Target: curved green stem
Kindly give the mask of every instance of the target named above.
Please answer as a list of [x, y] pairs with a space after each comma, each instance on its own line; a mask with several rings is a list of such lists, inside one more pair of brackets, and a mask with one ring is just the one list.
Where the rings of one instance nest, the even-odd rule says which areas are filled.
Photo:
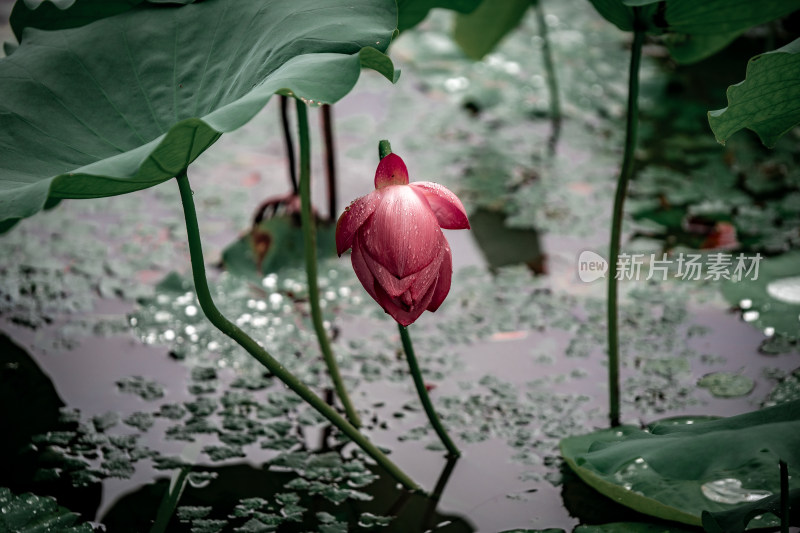
[[629, 181], [632, 175], [637, 134], [638, 118], [639, 68], [640, 67], [642, 46], [645, 34], [639, 27], [640, 8], [634, 8], [635, 17], [637, 24], [632, 45], [629, 78], [625, 144], [622, 164], [614, 201], [610, 244], [609, 249], [609, 265], [607, 311], [609, 370], [609, 415], [611, 426], [616, 428], [620, 423], [618, 311], [617, 267], [617, 257], [620, 251], [621, 230], [625, 199]]
[[336, 221], [337, 192], [336, 187], [336, 154], [334, 142], [333, 122], [334, 124], [332, 104], [323, 104], [321, 107], [321, 117], [324, 146], [325, 163], [327, 182], [328, 206], [328, 220], [332, 222]]
[[544, 67], [546, 72], [550, 104], [551, 126], [551, 133], [548, 143], [549, 150], [551, 155], [555, 153], [561, 129], [561, 110], [558, 83], [550, 42], [548, 35], [547, 26], [541, 0], [534, 0], [534, 8], [540, 35], [542, 39], [542, 51]]
[[788, 467], [787, 463], [781, 460], [779, 461], [780, 483], [780, 509], [781, 533], [789, 533], [790, 511], [789, 482]]
[[402, 342], [411, 373], [418, 395], [431, 424], [451, 457], [459, 457], [461, 453], [449, 437], [441, 423], [429, 397], [416, 359], [408, 329], [402, 325], [398, 324], [399, 329]]
[[150, 530], [150, 533], [164, 533], [166, 530], [180, 499], [192, 469], [192, 465], [185, 465], [174, 475], [162, 499], [158, 509], [154, 523]]
[[300, 152], [300, 170], [299, 189], [301, 201], [301, 215], [306, 269], [312, 320], [322, 355], [334, 385], [337, 395], [342, 403], [349, 421], [357, 428], [361, 426], [361, 422], [356, 411], [351, 402], [345, 387], [326, 332], [324, 327], [319, 300], [315, 228], [311, 208], [310, 185], [310, 146], [306, 104], [297, 98], [297, 111]]
[[296, 172], [295, 154], [288, 114], [288, 97], [285, 95], [279, 95], [281, 121], [287, 157], [290, 182], [293, 190], [294, 194], [298, 194], [298, 184]]
[[419, 486], [392, 462], [374, 445], [333, 408], [320, 398], [285, 368], [254, 340], [238, 327], [223, 316], [214, 303], [211, 295], [206, 277], [202, 248], [192, 191], [185, 171], [176, 177], [184, 210], [194, 282], [200, 306], [207, 317], [214, 326], [241, 346], [291, 389], [354, 442], [401, 484], [411, 490], [420, 490]]

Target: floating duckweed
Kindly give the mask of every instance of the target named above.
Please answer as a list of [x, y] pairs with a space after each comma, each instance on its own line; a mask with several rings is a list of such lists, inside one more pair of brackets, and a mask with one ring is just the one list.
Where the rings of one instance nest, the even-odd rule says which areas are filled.
[[139, 395], [142, 399], [150, 401], [162, 398], [164, 394], [163, 386], [156, 381], [147, 379], [141, 376], [134, 376], [122, 379], [116, 382], [119, 391], [125, 393]]
[[147, 431], [154, 423], [154, 418], [152, 414], [143, 412], [135, 412], [123, 420], [124, 423], [141, 431]]
[[373, 528], [377, 527], [388, 526], [394, 518], [392, 517], [382, 516], [373, 514], [368, 512], [363, 512], [360, 516], [358, 523], [359, 526], [365, 528]]
[[800, 400], [800, 368], [787, 375], [779, 377], [777, 384], [769, 394], [767, 398], [764, 402], [764, 407], [775, 405], [791, 401]]
[[720, 372], [704, 375], [698, 382], [698, 386], [708, 389], [711, 394], [717, 397], [725, 398], [745, 396], [753, 390], [755, 384], [752, 378], [739, 374]]

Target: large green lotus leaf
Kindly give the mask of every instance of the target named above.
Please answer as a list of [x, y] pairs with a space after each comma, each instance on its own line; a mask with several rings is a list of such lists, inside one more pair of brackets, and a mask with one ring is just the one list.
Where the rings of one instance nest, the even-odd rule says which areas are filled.
[[491, 2], [487, 0], [471, 13], [456, 15], [454, 38], [466, 55], [475, 60], [479, 60], [485, 55], [493, 50], [503, 37], [520, 24], [521, 19], [531, 4], [531, 0], [505, 0], [501, 2]]
[[507, 530], [500, 533], [567, 533], [563, 529], [549, 528], [547, 529], [535, 529], [537, 530], [529, 529], [521, 529]]
[[276, 91], [316, 103], [330, 103], [339, 100], [356, 84], [362, 64], [374, 68], [394, 82], [397, 75], [389, 59], [383, 54], [395, 29], [396, 7], [392, 0], [327, 0], [322, 7], [314, 0], [207, 0], [179, 7], [143, 3], [123, 13], [76, 28], [53, 31], [26, 29], [22, 43], [13, 54], [0, 62], [0, 230], [40, 210], [48, 198], [96, 198], [135, 191], [158, 184], [179, 174], [223, 133], [240, 127], [254, 116]]
[[800, 8], [800, 0], [767, 0], [756, 2], [749, 0], [712, 0], [704, 2], [697, 2], [693, 0], [667, 0], [664, 11], [656, 22], [667, 25], [662, 29], [672, 32], [667, 39], [667, 44], [674, 59], [680, 63], [690, 64], [710, 56], [724, 48], [744, 31], [751, 27], [786, 15]]
[[663, 0], [589, 0], [601, 15], [624, 31], [634, 31], [633, 6], [639, 6], [642, 10], [641, 20], [645, 30], [655, 33], [668, 32], [672, 34], [667, 42], [675, 60], [684, 63], [696, 62], [722, 49], [747, 28], [784, 16], [800, 8], [800, 0], [766, 0], [755, 2], [751, 0]]
[[665, 41], [669, 49], [671, 57], [677, 62], [683, 64], [692, 64], [708, 57], [723, 49], [740, 35], [745, 30], [736, 30], [736, 31], [725, 33], [703, 34], [687, 34], [677, 33], [669, 34], [665, 37]]
[[706, 0], [702, 1], [692, 0], [666, 0], [665, 11], [664, 15], [667, 26], [665, 30], [676, 33], [693, 34], [715, 34], [736, 32], [786, 15], [800, 8], [800, 0]]
[[652, 31], [659, 31], [659, 25], [655, 22], [658, 11], [658, 6], [654, 3], [647, 0], [589, 0], [595, 9], [607, 20], [623, 31], [633, 31], [634, 27], [634, 12], [633, 7], [639, 6], [642, 10], [641, 19], [647, 30]]
[[777, 257], [762, 258], [758, 264], [758, 279], [752, 279], [755, 273], [738, 281], [726, 281], [721, 287], [722, 293], [731, 304], [741, 309], [745, 320], [761, 330], [771, 328], [772, 332], [781, 334], [793, 339], [800, 339], [800, 252], [790, 252]]
[[9, 17], [9, 23], [18, 41], [21, 41], [23, 30], [28, 27], [51, 30], [78, 27], [99, 19], [125, 12], [145, 1], [156, 4], [187, 4], [192, 3], [196, 0], [18, 0], [15, 4]]
[[630, 522], [619, 522], [615, 523], [596, 525], [585, 525], [577, 526], [572, 533], [689, 533], [693, 530], [677, 527], [671, 524], [668, 527], [663, 524], [657, 524]]
[[[449, 9], [461, 13], [469, 13], [476, 9], [482, 0], [397, 0], [398, 12], [398, 29], [402, 32], [415, 26], [423, 20], [432, 8], [440, 8]], [[488, 4], [491, 0], [485, 0]]]
[[671, 32], [667, 40], [671, 55], [678, 62], [687, 64], [696, 62], [710, 56], [724, 48], [744, 31], [754, 25], [761, 24], [786, 15], [800, 8], [800, 0], [766, 0], [755, 2], [751, 0], [711, 0], [700, 2], [693, 0], [667, 0], [664, 12], [658, 15], [661, 19], [656, 21], [657, 25], [666, 23], [665, 31]]
[[[800, 462], [800, 402], [790, 402], [778, 406], [734, 417], [713, 420], [683, 419], [666, 421], [651, 426], [648, 432], [631, 426], [602, 430], [591, 434], [567, 438], [561, 441], [561, 451], [568, 465], [588, 484], [605, 495], [640, 512], [664, 519], [700, 526], [702, 511], [716, 512], [729, 510], [750, 499], [778, 492], [777, 460], [782, 457], [795, 470]], [[761, 527], [775, 523], [775, 517], [767, 516], [752, 525]], [[720, 441], [725, 443], [724, 452], [719, 447]]]
[[718, 141], [723, 144], [733, 134], [744, 127], [755, 131], [767, 147], [773, 147], [779, 138], [800, 122], [800, 108], [797, 104], [800, 100], [800, 38], [779, 49], [755, 56], [748, 62], [745, 80], [727, 89], [728, 107], [708, 112], [709, 123]]

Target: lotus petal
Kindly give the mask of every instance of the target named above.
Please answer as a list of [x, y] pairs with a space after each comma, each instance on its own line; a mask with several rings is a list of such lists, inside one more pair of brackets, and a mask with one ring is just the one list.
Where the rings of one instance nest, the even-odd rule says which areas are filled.
[[374, 300], [378, 301], [378, 297], [375, 291], [375, 281], [373, 275], [365, 261], [364, 254], [362, 249], [363, 247], [358, 236], [353, 241], [353, 250], [351, 256], [351, 262], [357, 277], [363, 286]]
[[368, 194], [353, 201], [344, 211], [337, 222], [336, 233], [336, 239], [337, 253], [340, 256], [353, 245], [353, 238], [358, 230], [373, 213], [380, 201], [381, 193], [376, 190]]
[[448, 244], [445, 239], [445, 249], [443, 253], [443, 259], [439, 267], [438, 276], [434, 292], [430, 303], [426, 309], [434, 313], [438, 309], [445, 299], [449, 292], [451, 284], [452, 272], [452, 255]]
[[[412, 301], [410, 305], [405, 301], [390, 297], [377, 283], [374, 288], [377, 295], [376, 301], [379, 303], [386, 313], [390, 314], [400, 325], [407, 326], [414, 322], [425, 310], [429, 304], [434, 292], [434, 288], [432, 285], [424, 296], [418, 301]], [[406, 292], [404, 296], [410, 293]]]
[[410, 289], [417, 275], [413, 274], [403, 278], [398, 278], [391, 273], [382, 265], [371, 257], [367, 251], [361, 250], [365, 263], [370, 270], [375, 280], [387, 293], [390, 297], [399, 297]]
[[362, 242], [372, 258], [379, 262], [398, 278], [403, 278], [421, 270], [432, 262], [438, 254], [441, 246], [441, 231], [434, 215], [424, 198], [408, 186], [396, 185], [381, 188], [382, 198], [372, 216], [359, 233], [363, 238]]
[[422, 270], [409, 277], [413, 277], [414, 281], [410, 288], [411, 296], [414, 301], [418, 300], [427, 292], [429, 288], [436, 285], [437, 279], [439, 273], [440, 267], [445, 255], [446, 240], [442, 234], [441, 239], [442, 244], [439, 248], [439, 252], [434, 260]]
[[396, 185], [408, 185], [409, 181], [408, 176], [408, 172], [405, 164], [401, 158], [394, 153], [390, 153], [380, 161], [376, 171], [374, 183], [376, 190], [387, 186]]
[[445, 187], [439, 184], [431, 182], [415, 182], [410, 184], [412, 188], [423, 195], [427, 201], [436, 217], [441, 228], [446, 229], [469, 229], [470, 226], [466, 212], [462, 203], [455, 194]]

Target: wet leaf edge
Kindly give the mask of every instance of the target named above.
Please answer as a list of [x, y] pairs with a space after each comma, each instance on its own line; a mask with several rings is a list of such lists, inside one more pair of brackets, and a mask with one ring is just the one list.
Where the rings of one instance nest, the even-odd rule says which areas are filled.
[[[713, 512], [703, 511], [702, 516], [702, 524], [707, 533], [738, 533], [746, 530], [751, 520], [760, 514], [770, 513], [779, 518], [781, 494], [779, 493], [754, 502], [744, 504], [730, 510]], [[794, 509], [800, 502], [800, 489], [789, 490], [790, 506]]]
[[[252, 91], [241, 98], [200, 118], [188, 118], [173, 124], [169, 131], [152, 141], [127, 152], [95, 162], [68, 172], [42, 179], [25, 187], [9, 191], [0, 198], [0, 233], [8, 230], [22, 219], [32, 216], [43, 209], [50, 199], [78, 199], [99, 198], [134, 192], [154, 186], [173, 178], [185, 169], [224, 134], [240, 128], [256, 116], [274, 94], [283, 94], [321, 103], [334, 103], [350, 92], [357, 82], [362, 66], [376, 71], [393, 83], [399, 79], [400, 70], [395, 68], [390, 58], [373, 47], [364, 47], [356, 54], [317, 53], [298, 56], [283, 65]], [[319, 82], [309, 73], [338, 62], [337, 69], [346, 80], [339, 85], [339, 93], [332, 98], [320, 98], [313, 89]], [[238, 108], [246, 109], [242, 117], [231, 120], [225, 117]], [[326, 91], [330, 94], [331, 86], [327, 84]]]
[[589, 445], [608, 436], [616, 436], [617, 431], [638, 431], [639, 428], [632, 426], [621, 426], [617, 428], [601, 430], [590, 434], [565, 438], [558, 444], [562, 457], [571, 469], [581, 480], [601, 494], [627, 507], [647, 515], [667, 520], [680, 522], [689, 525], [702, 526], [701, 517], [687, 513], [661, 503], [656, 500], [635, 493], [620, 486], [605, 480], [590, 469], [577, 465], [575, 458], [578, 454], [588, 452], [588, 445], [585, 449], [575, 450], [578, 445], [585, 444]]
[[[710, 126], [718, 142], [724, 145], [728, 138], [743, 128], [751, 129], [758, 135], [764, 145], [771, 149], [777, 143], [778, 139], [791, 130], [800, 122], [800, 108], [791, 109], [794, 115], [786, 114], [772, 118], [771, 120], [788, 120], [793, 122], [777, 133], [759, 131], [758, 126], [770, 118], [763, 116], [758, 110], [754, 113], [743, 110], [740, 106], [744, 103], [739, 100], [740, 96], [746, 98], [751, 90], [759, 93], [759, 88], [753, 89], [754, 84], [771, 85], [770, 77], [766, 70], [771, 67], [763, 65], [776, 56], [785, 54], [790, 56], [787, 60], [793, 63], [795, 67], [800, 67], [800, 38], [776, 50], [753, 56], [748, 62], [746, 69], [745, 79], [738, 83], [728, 87], [726, 94], [728, 106], [721, 109], [709, 111], [707, 115]], [[800, 92], [800, 83], [795, 82], [794, 86], [780, 91], [786, 95], [783, 99], [785, 104], [795, 101], [797, 96]], [[784, 64], [782, 70], [788, 70]], [[775, 107], [773, 102], [768, 107]], [[750, 97], [746, 102], [756, 97]]]

